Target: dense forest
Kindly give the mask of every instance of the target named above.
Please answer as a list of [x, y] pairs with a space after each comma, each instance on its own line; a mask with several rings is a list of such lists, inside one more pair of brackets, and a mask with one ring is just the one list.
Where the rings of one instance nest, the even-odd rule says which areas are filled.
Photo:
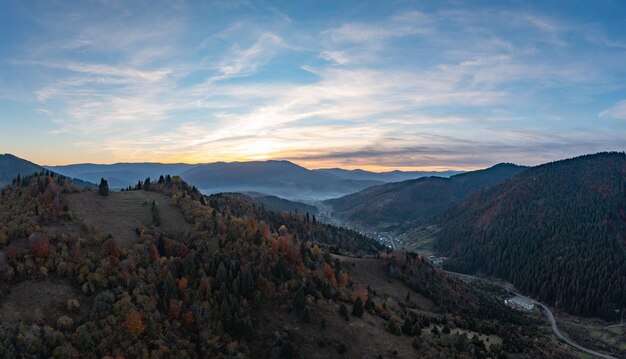
[[[17, 179], [2, 191], [0, 202], [0, 302], [4, 303], [25, 286], [35, 285], [29, 296], [38, 296], [42, 288], [67, 286], [72, 296], [59, 308], [50, 306], [44, 319], [11, 321], [3, 319], [0, 329], [0, 357], [115, 358], [275, 357], [279, 358], [381, 355], [399, 355], [397, 350], [411, 350], [405, 356], [495, 357], [513, 353], [521, 357], [568, 357], [538, 333], [533, 324], [507, 316], [513, 312], [494, 299], [484, 307], [477, 292], [443, 274], [422, 259], [400, 253], [375, 255], [387, 262], [388, 273], [405, 281], [415, 290], [439, 304], [436, 311], [416, 310], [410, 302], [376, 293], [366, 284], [352, 280], [347, 267], [330, 253], [378, 253], [380, 246], [357, 233], [319, 223], [307, 213], [276, 214], [240, 196], [218, 195], [206, 197], [177, 177], [163, 176], [154, 182], [147, 179], [128, 192], [109, 193], [103, 180], [99, 190], [82, 190], [66, 178], [47, 172]], [[180, 211], [193, 229], [183, 236], [174, 237], [162, 227], [164, 203], [153, 200], [140, 207], [151, 213], [150, 222], [136, 229], [136, 241], [125, 245], [80, 219], [78, 209], [68, 205], [69, 196], [97, 196], [99, 201], [110, 201], [137, 192], [158, 194]], [[365, 352], [353, 342], [376, 342], [375, 349], [393, 341], [393, 352]], [[370, 336], [355, 331], [349, 322], [377, 334]], [[303, 348], [313, 339], [314, 350]], [[299, 337], [293, 328], [307, 331]], [[0, 316], [8, 315], [3, 303]], [[491, 342], [480, 335], [491, 335]]]
[[499, 185], [476, 194], [454, 208], [441, 215], [438, 220], [442, 228], [436, 243], [437, 250], [452, 258], [446, 264], [447, 269], [462, 272], [481, 272], [507, 279], [521, 290], [542, 301], [576, 315], [601, 317], [611, 319], [619, 317], [626, 305], [626, 155], [622, 153], [600, 153], [546, 164], [532, 168]]
[[455, 175], [448, 178], [440, 177], [428, 177], [370, 187], [360, 192], [340, 198], [324, 201], [333, 208], [333, 215], [346, 222], [364, 228], [372, 230], [404, 232], [429, 223], [438, 214], [464, 199], [470, 194], [474, 192], [496, 184], [522, 171], [526, 167], [503, 163], [486, 169]]

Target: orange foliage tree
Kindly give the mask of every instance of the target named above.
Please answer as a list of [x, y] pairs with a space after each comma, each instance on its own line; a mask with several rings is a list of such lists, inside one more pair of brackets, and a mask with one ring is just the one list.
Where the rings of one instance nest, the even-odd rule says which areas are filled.
[[153, 261], [157, 260], [159, 258], [159, 254], [158, 249], [155, 244], [151, 244], [148, 250], [150, 259]]
[[125, 321], [125, 325], [127, 330], [132, 334], [137, 335], [142, 334], [145, 329], [145, 324], [142, 316], [139, 312], [135, 311], [131, 311], [128, 315]]
[[366, 287], [364, 285], [358, 284], [359, 285], [354, 285], [351, 296], [352, 301], [355, 302], [357, 298], [361, 299], [362, 303], [366, 302], [368, 298], [368, 291]]
[[322, 279], [326, 279], [333, 287], [337, 287], [337, 282], [333, 268], [328, 264], [326, 262], [322, 271], [323, 277]]
[[35, 258], [44, 258], [48, 256], [50, 250], [49, 239], [45, 234], [41, 233], [34, 233], [29, 237], [29, 242], [32, 253]]
[[339, 275], [338, 279], [337, 277], [337, 283], [338, 287], [343, 288], [345, 288], [347, 285], [349, 281], [349, 277], [348, 273], [344, 272], [341, 272]]

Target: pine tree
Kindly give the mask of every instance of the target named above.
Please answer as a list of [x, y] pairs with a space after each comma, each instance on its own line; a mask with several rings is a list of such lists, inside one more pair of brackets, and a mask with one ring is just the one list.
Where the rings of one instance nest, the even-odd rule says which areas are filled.
[[406, 317], [404, 321], [403, 325], [401, 329], [404, 334], [409, 336], [413, 334], [413, 327], [409, 317]]
[[363, 315], [364, 311], [363, 303], [360, 297], [357, 297], [353, 307], [352, 314], [357, 317], [361, 317]]
[[344, 319], [349, 320], [347, 308], [344, 304], [341, 304], [338, 312]]
[[304, 310], [303, 317], [303, 322], [306, 323], [311, 323], [311, 314], [309, 309], [307, 305]]
[[101, 196], [108, 196], [109, 192], [109, 189], [108, 182], [103, 178], [102, 177], [99, 186], [99, 191], [98, 191]]
[[161, 223], [160, 215], [159, 212], [158, 207], [155, 201], [153, 199], [152, 204], [151, 210], [152, 212], [152, 221], [154, 225], [159, 226]]
[[293, 303], [295, 308], [298, 312], [301, 312], [306, 306], [306, 300], [303, 288], [300, 288], [296, 293]]

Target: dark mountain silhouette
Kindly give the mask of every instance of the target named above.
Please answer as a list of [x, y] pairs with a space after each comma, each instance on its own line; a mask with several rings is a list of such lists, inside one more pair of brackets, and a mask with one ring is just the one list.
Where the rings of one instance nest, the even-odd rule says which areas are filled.
[[[0, 187], [10, 184], [19, 174], [22, 178], [23, 177], [36, 173], [47, 171], [47, 169], [41, 166], [26, 160], [20, 158], [11, 154], [2, 154], [0, 157]], [[82, 179], [72, 178], [74, 176], [67, 176], [73, 180], [74, 184], [83, 187], [96, 187], [93, 183], [81, 180]]]
[[552, 304], [576, 315], [615, 317], [626, 307], [626, 153], [599, 153], [551, 163], [531, 168], [505, 182], [474, 195], [441, 215], [437, 221], [442, 228], [436, 239], [436, 249], [450, 257], [447, 267], [452, 270], [466, 272], [483, 272], [507, 279], [520, 289], [542, 301]]
[[44, 168], [38, 165], [10, 154], [2, 154], [0, 157], [0, 187], [11, 183], [13, 179], [17, 177], [17, 175], [26, 176], [37, 172], [41, 172]]
[[486, 169], [455, 175], [448, 178], [440, 177], [426, 177], [402, 182], [385, 184], [371, 187], [359, 192], [340, 198], [324, 201], [333, 208], [333, 215], [351, 224], [369, 229], [389, 231], [405, 231], [429, 223], [433, 217], [474, 192], [498, 183], [524, 170], [526, 167], [506, 163], [502, 163]]

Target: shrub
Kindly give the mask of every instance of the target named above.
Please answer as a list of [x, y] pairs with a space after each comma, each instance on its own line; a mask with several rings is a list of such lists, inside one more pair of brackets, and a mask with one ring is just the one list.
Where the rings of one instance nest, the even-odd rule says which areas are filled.
[[68, 316], [64, 315], [60, 317], [59, 317], [56, 322], [57, 326], [60, 330], [67, 330], [72, 328], [74, 324], [74, 323], [73, 319]]
[[78, 312], [80, 308], [80, 303], [78, 299], [72, 298], [67, 301], [66, 306], [67, 310], [74, 313]]

